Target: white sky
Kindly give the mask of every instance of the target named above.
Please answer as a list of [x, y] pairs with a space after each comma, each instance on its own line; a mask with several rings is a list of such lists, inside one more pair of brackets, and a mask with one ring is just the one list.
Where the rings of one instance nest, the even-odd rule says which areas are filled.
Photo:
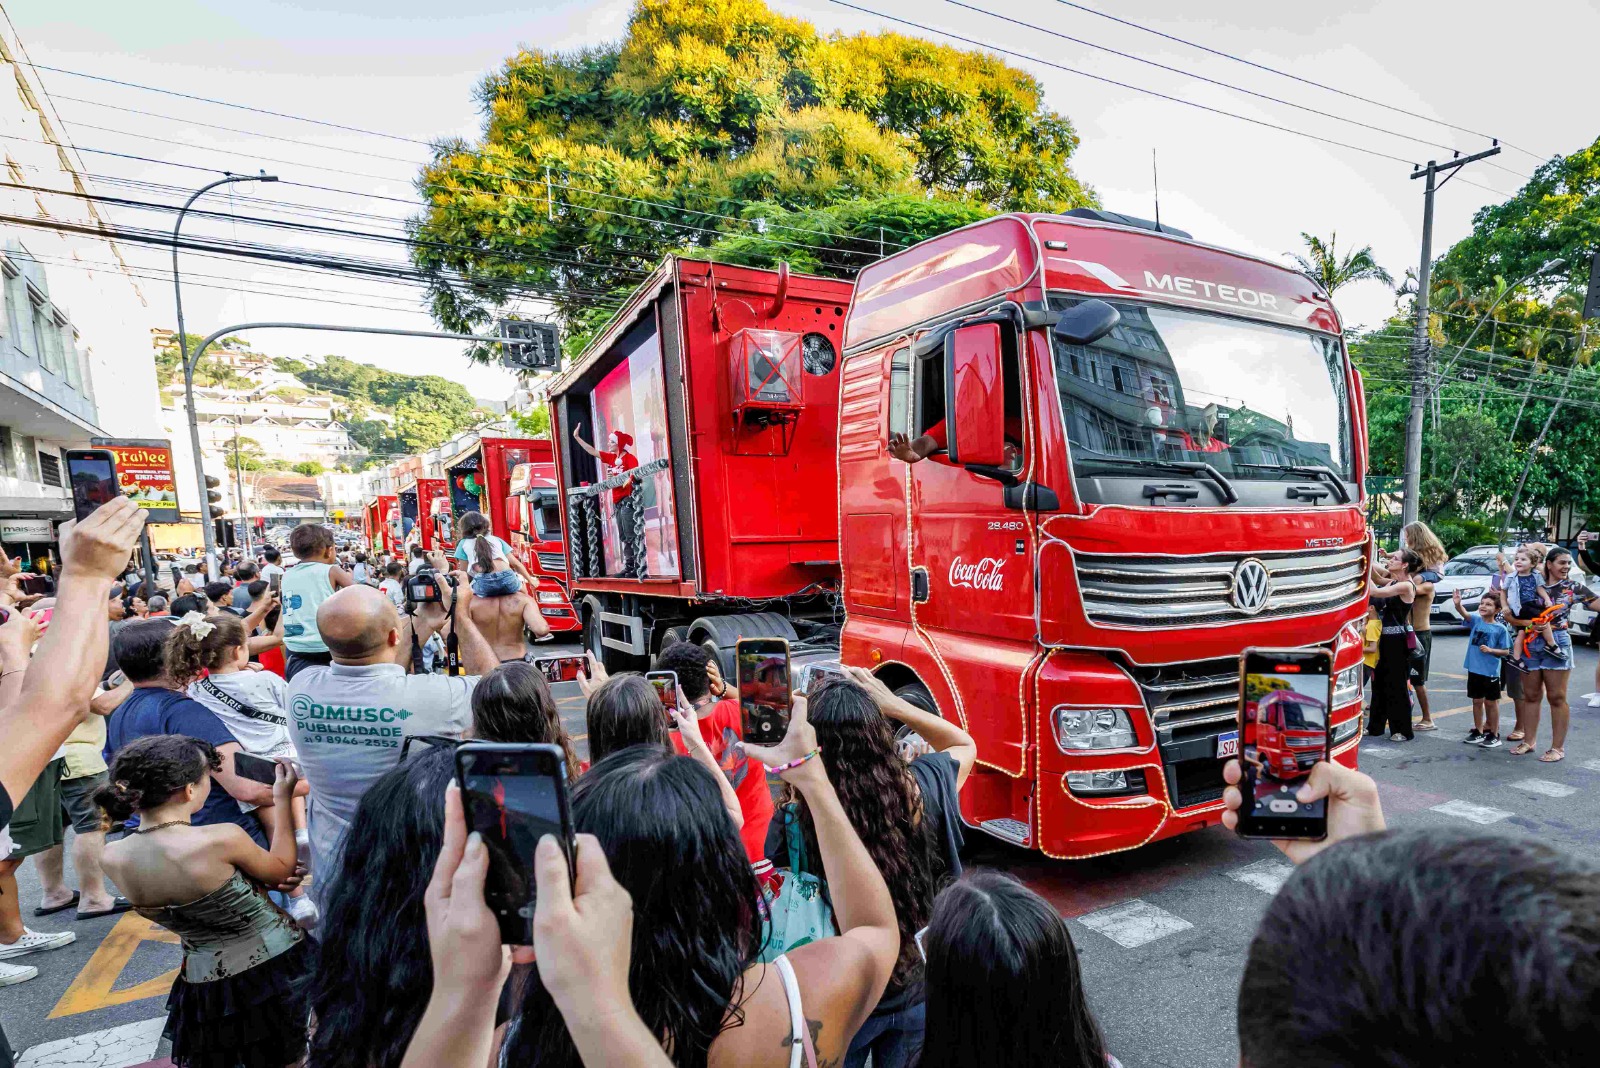
[[[321, 0], [317, 2], [210, 0], [6, 0], [5, 8], [35, 62], [426, 140], [480, 131], [472, 90], [518, 44], [568, 50], [621, 37], [632, 4], [494, 0]], [[1398, 156], [1404, 163], [1380, 159], [1156, 99], [1011, 57], [1042, 80], [1050, 106], [1072, 118], [1084, 142], [1073, 167], [1111, 209], [1151, 215], [1151, 148], [1159, 151], [1162, 218], [1203, 240], [1270, 256], [1300, 247], [1300, 230], [1372, 246], [1396, 279], [1418, 262], [1422, 182], [1408, 180], [1409, 166], [1450, 152], [1260, 101], [933, 0], [858, 0], [860, 5], [1097, 74]], [[1092, 1], [1119, 16], [1341, 88], [1507, 139], [1542, 156], [1586, 146], [1600, 131], [1585, 123], [1600, 9], [1589, 0], [1533, 0], [1508, 19], [1501, 4], [1354, 0], [1318, 5], [1242, 0], [1203, 8], [1171, 0]], [[41, 71], [40, 75], [78, 146], [243, 173], [263, 168], [290, 180], [408, 200], [423, 146], [322, 128]], [[289, 319], [431, 328], [414, 291], [404, 287], [185, 256], [185, 318], [197, 334], [243, 319]], [[1486, 146], [1484, 139], [1354, 101], [1157, 38], [1049, 0], [1025, 6], [978, 0], [978, 6], [1190, 71], [1468, 152]], [[334, 352], [409, 373], [439, 373], [464, 382], [478, 396], [502, 398], [514, 384], [504, 371], [469, 367], [452, 342], [273, 332], [250, 339], [264, 351], [287, 355]], [[1473, 211], [1515, 190], [1529, 172], [1537, 161], [1509, 148], [1496, 160], [1472, 165], [1438, 196], [1434, 249], [1440, 252], [1468, 231]], [[90, 172], [196, 188], [207, 174], [84, 152]], [[831, 30], [908, 29], [819, 0], [779, 0], [774, 6]], [[271, 198], [403, 219], [407, 204], [282, 186], [266, 187]], [[399, 247], [240, 227], [237, 235], [373, 258], [396, 258]], [[1393, 308], [1391, 295], [1371, 282], [1342, 291], [1338, 301], [1348, 323], [1375, 324]], [[314, 287], [304, 295], [374, 305], [354, 307], [232, 291], [228, 278]], [[206, 129], [198, 121], [312, 142], [318, 149]], [[170, 216], [123, 210], [111, 215], [126, 225], [170, 226]], [[133, 247], [127, 253], [142, 270], [166, 271], [161, 250]], [[170, 324], [170, 284], [152, 279], [144, 291]], [[234, 236], [232, 226], [194, 218], [185, 233]], [[133, 115], [83, 101], [140, 109], [184, 120]], [[101, 193], [153, 199], [100, 182]], [[212, 208], [227, 209], [227, 197], [213, 193]]]

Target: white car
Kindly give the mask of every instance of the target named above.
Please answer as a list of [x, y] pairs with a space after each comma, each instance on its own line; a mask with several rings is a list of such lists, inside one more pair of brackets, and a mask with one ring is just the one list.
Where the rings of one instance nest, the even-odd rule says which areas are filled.
[[1465, 612], [1471, 614], [1476, 613], [1482, 594], [1488, 589], [1497, 569], [1495, 556], [1496, 550], [1491, 547], [1476, 547], [1447, 561], [1442, 568], [1442, 577], [1435, 585], [1434, 599], [1430, 612], [1430, 626], [1435, 629], [1446, 627], [1466, 628], [1466, 621], [1453, 604], [1453, 592], [1460, 591]]

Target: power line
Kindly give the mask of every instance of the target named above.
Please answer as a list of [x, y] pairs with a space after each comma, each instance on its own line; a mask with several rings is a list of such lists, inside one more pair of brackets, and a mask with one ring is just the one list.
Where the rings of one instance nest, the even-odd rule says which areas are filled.
[[[1426, 146], [1451, 151], [1457, 151], [1454, 146], [1442, 144], [1390, 129], [1253, 90], [1142, 56], [1037, 25], [958, 0], [944, 0], [953, 6], [992, 17], [1022, 28], [1051, 36], [1175, 74], [1266, 101]], [[1532, 176], [1519, 174], [1524, 180]]]
[[[1411, 165], [1410, 160], [1374, 149], [1339, 141], [1308, 132], [1175, 96], [999, 46], [993, 43], [979, 40], [851, 3], [846, 0], [826, 0], [832, 4], [867, 15], [935, 34], [979, 48], [1038, 64], [1205, 112], [1239, 120], [1244, 122], [1393, 162]], [[1503, 197], [1513, 195], [1462, 178], [1468, 184]]]
[[[1056, 0], [1065, 6], [1177, 43], [1266, 72], [1397, 113], [1482, 138], [1494, 140], [1490, 135], [1422, 114], [1388, 103], [1348, 91], [1223, 51], [1069, 0]], [[1542, 163], [1549, 159], [1499, 138], [1501, 143]]]

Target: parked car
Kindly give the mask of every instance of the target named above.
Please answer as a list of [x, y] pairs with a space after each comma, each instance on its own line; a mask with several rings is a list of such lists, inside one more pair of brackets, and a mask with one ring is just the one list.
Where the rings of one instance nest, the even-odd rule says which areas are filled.
[[1430, 612], [1430, 626], [1435, 629], [1451, 627], [1466, 629], [1466, 619], [1458, 613], [1453, 603], [1453, 592], [1460, 591], [1465, 612], [1469, 615], [1476, 613], [1482, 594], [1488, 589], [1497, 569], [1496, 553], [1501, 551], [1492, 546], [1474, 547], [1448, 561], [1442, 567], [1442, 577], [1435, 585], [1434, 599]]

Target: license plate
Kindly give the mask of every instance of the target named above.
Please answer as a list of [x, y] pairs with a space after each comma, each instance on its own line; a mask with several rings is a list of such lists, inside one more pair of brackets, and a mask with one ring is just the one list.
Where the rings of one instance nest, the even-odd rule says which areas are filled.
[[1234, 757], [1239, 755], [1239, 733], [1235, 731], [1219, 735], [1217, 739], [1217, 750], [1216, 754], [1218, 758]]

